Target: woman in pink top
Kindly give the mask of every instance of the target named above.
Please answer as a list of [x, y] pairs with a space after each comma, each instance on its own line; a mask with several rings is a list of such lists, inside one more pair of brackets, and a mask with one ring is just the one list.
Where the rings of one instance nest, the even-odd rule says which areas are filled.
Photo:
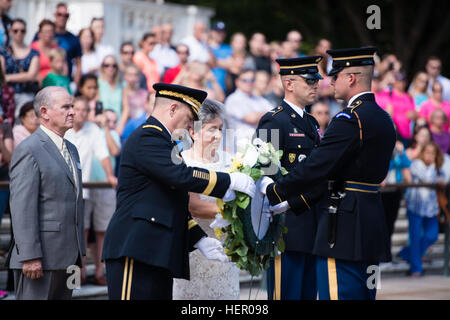
[[29, 46], [33, 49], [38, 50], [40, 58], [40, 64], [39, 77], [40, 83], [44, 79], [51, 70], [50, 63], [50, 51], [53, 49], [58, 49], [59, 47], [55, 41], [54, 37], [55, 31], [55, 24], [51, 21], [47, 19], [43, 19], [39, 25], [38, 40], [35, 41]]
[[381, 94], [379, 94], [376, 100], [378, 104], [390, 114], [397, 127], [399, 132], [403, 139], [410, 139], [412, 135], [411, 130], [411, 122], [416, 119], [417, 115], [415, 109], [414, 102], [405, 90], [406, 88], [406, 77], [401, 73], [396, 73], [392, 91], [386, 90]]
[[160, 76], [158, 70], [158, 66], [156, 62], [148, 56], [149, 54], [157, 43], [155, 34], [151, 33], [146, 33], [143, 37], [139, 44], [141, 50], [135, 53], [133, 57], [133, 63], [137, 65], [140, 69], [142, 73], [146, 76], [147, 81], [147, 85], [149, 92], [154, 92], [153, 84], [160, 81]]
[[[444, 101], [442, 96], [443, 88], [441, 84], [437, 80], [432, 87], [432, 94], [430, 98], [422, 104], [419, 116], [426, 119], [429, 124], [430, 122], [430, 118], [433, 111], [437, 109], [442, 109], [450, 120], [450, 102]], [[449, 131], [449, 126], [447, 123], [443, 128], [445, 131]]]

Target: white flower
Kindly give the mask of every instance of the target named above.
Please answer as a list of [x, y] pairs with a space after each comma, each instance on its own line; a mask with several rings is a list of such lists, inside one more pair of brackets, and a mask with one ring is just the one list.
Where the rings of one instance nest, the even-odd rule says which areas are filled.
[[253, 145], [257, 147], [260, 153], [268, 153], [269, 151], [268, 145], [264, 141], [259, 138], [255, 138], [253, 141]]
[[248, 165], [248, 166], [252, 167], [257, 163], [259, 155], [258, 151], [256, 147], [250, 144], [248, 144], [243, 159], [243, 164], [244, 166]]

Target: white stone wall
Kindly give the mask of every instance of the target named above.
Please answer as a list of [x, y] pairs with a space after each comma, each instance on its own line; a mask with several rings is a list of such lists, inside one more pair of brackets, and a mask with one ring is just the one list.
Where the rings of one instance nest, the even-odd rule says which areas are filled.
[[[91, 19], [95, 17], [104, 17], [106, 26], [105, 30], [104, 41], [110, 44], [118, 51], [123, 41], [132, 41], [137, 45], [144, 32], [149, 32], [152, 26], [167, 22], [173, 23], [174, 27], [173, 44], [177, 43], [184, 37], [191, 34], [195, 21], [202, 20], [208, 25], [211, 18], [214, 14], [214, 9], [195, 6], [187, 6], [174, 4], [133, 0], [66, 0], [70, 15], [67, 27], [69, 31], [77, 35], [80, 29], [89, 26]], [[23, 18], [27, 23], [27, 34], [25, 40], [29, 44], [38, 29], [39, 22], [45, 18], [53, 20], [53, 15], [56, 5], [61, 0], [15, 0], [9, 14], [13, 18]]]

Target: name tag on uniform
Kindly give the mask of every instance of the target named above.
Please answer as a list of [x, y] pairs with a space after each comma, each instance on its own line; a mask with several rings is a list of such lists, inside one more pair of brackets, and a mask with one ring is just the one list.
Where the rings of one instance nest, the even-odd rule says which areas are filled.
[[289, 136], [292, 137], [303, 137], [306, 135], [303, 133], [289, 133]]
[[78, 169], [81, 170], [82, 170], [81, 165], [78, 161], [76, 164]]

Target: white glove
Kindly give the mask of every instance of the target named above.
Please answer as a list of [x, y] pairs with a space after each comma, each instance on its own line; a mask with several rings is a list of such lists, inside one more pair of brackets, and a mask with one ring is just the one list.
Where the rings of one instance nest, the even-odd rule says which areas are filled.
[[277, 215], [285, 212], [290, 209], [290, 207], [288, 201], [284, 201], [276, 205], [272, 206], [269, 207], [269, 211], [274, 215]]
[[264, 177], [260, 178], [260, 185], [259, 192], [260, 192], [264, 195], [266, 195], [266, 190], [268, 185], [274, 182], [272, 179], [266, 176], [262, 176]]
[[226, 227], [231, 224], [230, 222], [224, 219], [221, 213], [217, 213], [215, 217], [215, 219], [210, 225], [211, 228], [222, 228]]
[[229, 258], [225, 255], [223, 248], [219, 240], [209, 237], [204, 237], [198, 241], [194, 246], [194, 247], [199, 249], [202, 254], [208, 259], [213, 260], [218, 260], [222, 262], [228, 262]]
[[231, 180], [230, 184], [229, 189], [245, 193], [251, 197], [254, 197], [256, 189], [255, 183], [253, 179], [249, 176], [243, 173], [239, 172], [234, 172], [230, 174], [230, 180]]
[[228, 202], [234, 200], [236, 196], [234, 191], [232, 189], [228, 189], [222, 199], [224, 202]]
[[272, 222], [272, 220], [273, 216], [286, 212], [290, 207], [287, 201], [285, 201], [281, 203], [274, 206], [270, 206], [270, 204], [267, 198], [267, 196], [264, 200], [263, 207], [262, 211], [271, 222]]

